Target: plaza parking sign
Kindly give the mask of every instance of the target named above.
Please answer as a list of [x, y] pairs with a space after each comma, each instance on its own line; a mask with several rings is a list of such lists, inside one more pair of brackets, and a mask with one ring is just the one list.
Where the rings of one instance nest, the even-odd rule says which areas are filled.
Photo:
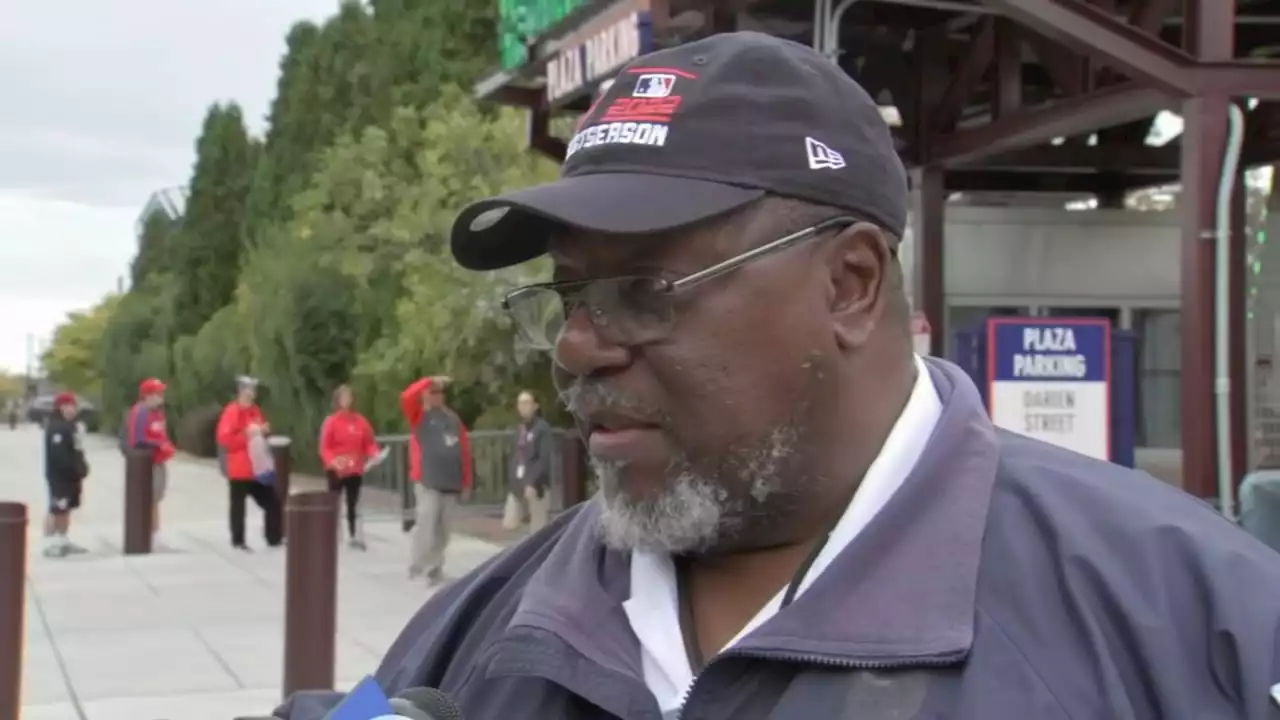
[[1100, 459], [1111, 460], [1111, 325], [1109, 320], [1097, 318], [1030, 318], [994, 317], [986, 320], [987, 352], [988, 407], [994, 425]]

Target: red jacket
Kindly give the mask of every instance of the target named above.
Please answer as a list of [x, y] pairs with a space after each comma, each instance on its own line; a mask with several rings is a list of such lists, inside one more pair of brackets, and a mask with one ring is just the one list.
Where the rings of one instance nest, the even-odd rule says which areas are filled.
[[128, 446], [134, 448], [145, 448], [152, 449], [153, 464], [164, 464], [175, 454], [175, 449], [167, 434], [165, 411], [161, 408], [149, 408], [140, 402], [134, 404], [128, 413], [126, 430]]
[[[408, 446], [409, 464], [409, 477], [412, 482], [420, 482], [421, 470], [421, 453], [416, 435], [416, 429], [424, 414], [423, 395], [430, 390], [432, 382], [430, 376], [416, 381], [406, 388], [400, 395], [401, 410], [408, 423], [410, 429]], [[464, 490], [470, 488], [472, 480], [472, 463], [469, 442], [469, 435], [465, 426], [459, 421], [459, 450], [462, 461], [462, 486]]]
[[[333, 469], [341, 478], [362, 475], [367, 461], [379, 452], [371, 425], [361, 414], [350, 410], [337, 410], [327, 417], [322, 425], [319, 441], [319, 453], [325, 469]], [[336, 460], [342, 457], [348, 458], [352, 462], [342, 469], [333, 467]]]
[[226, 475], [230, 480], [241, 481], [254, 481], [254, 473], [248, 450], [248, 427], [252, 424], [265, 424], [264, 415], [256, 404], [245, 407], [232, 400], [224, 409], [217, 424], [216, 437], [217, 443], [225, 451], [224, 466]]

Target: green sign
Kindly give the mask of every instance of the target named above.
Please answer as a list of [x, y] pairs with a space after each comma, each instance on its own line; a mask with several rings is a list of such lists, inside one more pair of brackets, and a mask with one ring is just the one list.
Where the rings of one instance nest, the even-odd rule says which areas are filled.
[[499, 45], [502, 70], [508, 70], [523, 65], [526, 61], [526, 43], [590, 0], [499, 0]]

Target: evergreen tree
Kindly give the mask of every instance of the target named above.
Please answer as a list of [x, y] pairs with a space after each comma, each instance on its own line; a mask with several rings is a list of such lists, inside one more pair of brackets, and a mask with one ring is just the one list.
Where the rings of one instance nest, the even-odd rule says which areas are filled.
[[183, 226], [170, 250], [176, 282], [175, 329], [179, 335], [193, 334], [233, 297], [239, 273], [245, 205], [257, 152], [247, 133], [240, 108], [233, 104], [211, 106], [206, 116], [196, 150], [196, 159]]
[[161, 213], [156, 212], [149, 215], [144, 222], [139, 241], [138, 252], [131, 264], [131, 287], [141, 287], [148, 278], [172, 269], [169, 255], [172, 243], [179, 227], [179, 222]]

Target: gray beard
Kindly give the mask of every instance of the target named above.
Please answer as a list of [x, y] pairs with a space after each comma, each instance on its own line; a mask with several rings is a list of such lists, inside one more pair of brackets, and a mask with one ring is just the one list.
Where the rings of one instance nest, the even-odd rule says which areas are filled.
[[591, 457], [591, 465], [601, 488], [594, 500], [600, 508], [600, 528], [603, 541], [608, 547], [622, 551], [638, 550], [670, 554], [701, 554], [742, 537], [752, 524], [772, 519], [789, 504], [787, 500], [798, 496], [809, 483], [799, 478], [787, 483], [784, 476], [792, 468], [800, 433], [792, 426], [774, 429], [753, 447], [734, 448], [724, 453], [714, 474], [699, 473], [685, 457], [676, 458], [669, 467], [667, 485], [656, 499], [635, 500], [625, 493], [623, 479], [625, 464]]

